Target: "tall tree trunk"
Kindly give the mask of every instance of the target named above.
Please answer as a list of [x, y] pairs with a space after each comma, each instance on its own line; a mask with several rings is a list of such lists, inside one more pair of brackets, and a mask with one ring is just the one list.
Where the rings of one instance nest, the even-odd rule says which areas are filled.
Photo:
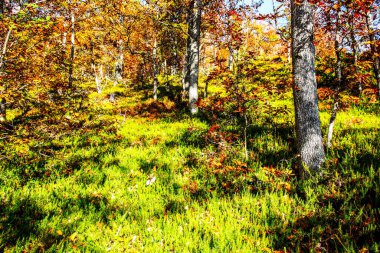
[[[5, 64], [5, 58], [9, 41], [12, 30], [10, 27], [5, 38], [0, 56], [0, 75], [2, 74]], [[3, 96], [0, 101], [0, 122], [2, 122], [6, 121], [6, 109], [7, 111], [6, 104], [6, 100]], [[3, 86], [1, 90], [0, 91], [0, 95], [3, 95], [4, 92], [6, 92], [7, 88], [5, 84], [3, 84]]]
[[[117, 84], [122, 82], [123, 81], [123, 77], [124, 59], [124, 51], [123, 42], [121, 39], [118, 43], [118, 48], [119, 54], [118, 59], [115, 65], [115, 77], [114, 86], [115, 88]], [[109, 99], [111, 103], [114, 103], [116, 99], [116, 95], [115, 92], [112, 92]]]
[[361, 93], [363, 88], [362, 85], [361, 80], [358, 80], [358, 44], [355, 35], [355, 20], [354, 15], [355, 14], [351, 13], [350, 18], [350, 33], [351, 45], [351, 49], [353, 54], [354, 60], [354, 81], [358, 88], [358, 91], [360, 95]]
[[189, 74], [189, 105], [191, 114], [195, 114], [199, 111], [196, 104], [198, 100], [198, 87], [199, 65], [199, 60], [200, 38], [200, 28], [201, 20], [202, 0], [192, 0], [193, 4], [193, 8], [191, 12], [191, 26], [189, 26], [190, 47], [189, 66], [190, 69]]
[[171, 73], [172, 75], [176, 75], [178, 72], [178, 65], [179, 67], [178, 61], [179, 63], [178, 56], [178, 38], [176, 37], [174, 37], [173, 51], [174, 53], [174, 60]]
[[370, 43], [371, 52], [373, 57], [373, 65], [377, 86], [379, 88], [379, 92], [378, 96], [380, 101], [380, 61], [379, 57], [376, 53], [377, 51], [376, 46], [375, 33], [374, 35], [373, 23], [372, 18], [370, 13], [368, 13], [366, 17], [366, 21], [367, 27]]
[[75, 50], [75, 18], [74, 11], [72, 8], [71, 13], [71, 49], [70, 56], [69, 75], [69, 82], [68, 84], [69, 88], [72, 88], [73, 80], [73, 69]]
[[186, 44], [186, 49], [185, 62], [183, 72], [183, 81], [182, 79], [183, 87], [183, 95], [185, 95], [189, 88], [190, 76], [190, 72], [191, 44], [191, 37], [190, 32], [191, 34], [191, 28], [192, 28], [194, 24], [193, 23], [194, 19], [193, 18], [194, 0], [190, 1], [189, 6], [187, 17], [188, 33]]
[[[338, 10], [336, 22], [336, 24], [335, 47], [334, 48], [336, 56], [336, 71], [335, 69], [337, 82], [334, 94], [334, 102], [332, 107], [332, 111], [329, 123], [327, 139], [327, 147], [331, 147], [331, 143], [333, 135], [334, 127], [337, 114], [337, 113], [339, 109], [339, 92], [342, 87], [342, 71], [341, 50], [341, 40], [342, 40], [340, 32], [340, 26], [339, 22], [340, 18], [340, 14]], [[340, 1], [339, 4], [340, 6]]]
[[317, 89], [315, 70], [315, 48], [313, 42], [314, 38], [313, 19], [313, 6], [306, 0], [301, 3], [292, 0], [291, 5], [292, 47], [293, 83], [293, 89], [295, 109], [295, 116], [297, 140], [298, 149], [303, 176], [307, 177], [312, 172], [318, 171], [324, 161], [325, 157], [319, 117]]
[[154, 100], [157, 100], [158, 82], [158, 74], [157, 57], [157, 40], [155, 37], [153, 51], [152, 55], [153, 61], [153, 96]]

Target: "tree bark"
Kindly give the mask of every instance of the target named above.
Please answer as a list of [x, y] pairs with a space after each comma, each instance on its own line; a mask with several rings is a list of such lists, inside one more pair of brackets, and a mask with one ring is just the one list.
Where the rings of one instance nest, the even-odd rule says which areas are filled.
[[361, 80], [358, 80], [358, 45], [357, 41], [355, 37], [355, 20], [353, 12], [350, 17], [350, 33], [351, 45], [351, 49], [353, 54], [354, 60], [354, 79], [356, 84], [358, 88], [358, 93], [361, 94], [363, 89], [362, 85]]
[[5, 65], [4, 60], [6, 53], [12, 29], [10, 27], [5, 38], [2, 49], [0, 56], [0, 73], [3, 69], [4, 65]]
[[5, 122], [6, 120], [6, 99], [4, 98], [3, 97], [0, 101], [0, 122]]
[[371, 15], [369, 12], [366, 17], [366, 21], [368, 32], [370, 43], [371, 52], [373, 56], [373, 66], [376, 80], [378, 89], [379, 89], [379, 93], [378, 96], [380, 100], [380, 61], [379, 56], [376, 55], [376, 51], [377, 52], [375, 41], [376, 43], [375, 37]]
[[325, 158], [319, 115], [316, 77], [315, 72], [315, 48], [313, 42], [314, 38], [313, 34], [314, 30], [313, 25], [313, 6], [306, 0], [301, 3], [297, 3], [292, 0], [291, 5], [292, 47], [293, 83], [293, 89], [295, 109], [295, 115], [297, 143], [300, 161], [300, 165], [302, 170], [303, 176], [308, 177], [311, 173], [319, 170]]
[[[118, 59], [115, 65], [115, 75], [114, 88], [119, 82], [120, 84], [123, 80], [123, 76], [124, 60], [124, 51], [123, 42], [121, 39], [118, 43], [118, 48], [119, 54]], [[112, 92], [109, 99], [111, 103], [114, 103], [116, 99], [116, 95], [115, 92]]]
[[157, 57], [157, 39], [155, 39], [154, 41], [153, 54], [152, 52], [153, 64], [153, 96], [154, 100], [157, 100], [158, 82], [158, 78], [157, 76], [158, 74]]
[[230, 71], [233, 71], [234, 57], [234, 51], [230, 45], [228, 45], [228, 51], [229, 53], [228, 58], [228, 62], [227, 66]]
[[191, 13], [191, 26], [189, 26], [190, 47], [189, 63], [188, 62], [189, 68], [189, 105], [191, 114], [195, 114], [199, 111], [196, 104], [198, 100], [198, 88], [199, 66], [199, 60], [200, 38], [201, 12], [202, 10], [202, 0], [192, 0], [193, 6]]
[[75, 19], [74, 10], [71, 10], [71, 49], [70, 56], [69, 75], [69, 81], [68, 85], [70, 89], [71, 88], [73, 84], [73, 68], [75, 52]]
[[327, 147], [331, 148], [331, 142], [332, 140], [335, 123], [336, 117], [340, 106], [339, 99], [339, 94], [340, 90], [342, 87], [342, 71], [341, 50], [341, 40], [342, 40], [340, 32], [340, 26], [339, 22], [340, 18], [340, 14], [339, 12], [337, 13], [336, 26], [335, 44], [336, 64], [336, 76], [337, 82], [334, 94], [334, 101], [332, 109], [332, 113], [330, 118], [327, 139]]
[[[2, 73], [5, 65], [5, 58], [9, 41], [12, 30], [10, 27], [5, 38], [0, 56], [0, 75], [4, 74]], [[7, 108], [6, 107], [6, 100], [3, 96], [0, 101], [0, 122], [2, 122], [6, 121], [6, 112]], [[3, 84], [3, 86], [1, 90], [0, 91], [0, 95], [3, 95], [4, 92], [6, 92], [7, 88], [5, 84]]]
[[183, 85], [183, 93], [184, 95], [189, 88], [190, 71], [190, 67], [191, 47], [191, 37], [190, 32], [191, 34], [191, 28], [192, 28], [194, 24], [193, 23], [194, 19], [193, 18], [194, 0], [190, 1], [189, 6], [187, 17], [188, 33], [188, 35], [186, 43], [186, 49], [185, 62], [183, 72], [183, 81], [182, 79]]

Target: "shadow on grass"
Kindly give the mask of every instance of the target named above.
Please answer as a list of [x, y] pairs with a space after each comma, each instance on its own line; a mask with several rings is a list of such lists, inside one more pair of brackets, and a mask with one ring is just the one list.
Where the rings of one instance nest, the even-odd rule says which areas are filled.
[[[367, 168], [373, 167], [375, 170], [380, 167], [380, 130], [375, 128], [368, 128], [366, 129], [352, 129], [344, 130], [338, 133], [335, 137], [336, 141], [338, 145], [328, 150], [328, 158], [335, 159], [335, 164], [338, 170], [346, 170], [350, 169], [356, 172], [367, 174], [371, 171]], [[340, 139], [342, 139], [346, 136], [353, 136], [353, 142], [349, 145], [347, 144], [339, 145]]]
[[[370, 248], [380, 241], [380, 228], [378, 225], [379, 218], [378, 208], [370, 205], [363, 205], [364, 209], [362, 209], [360, 214], [358, 203], [364, 201], [360, 197], [354, 198], [349, 201], [345, 201], [344, 197], [334, 196], [327, 197], [325, 196], [320, 196], [321, 202], [316, 212], [307, 213], [296, 219], [284, 228], [283, 224], [273, 228], [269, 231], [275, 235], [274, 245], [274, 249], [281, 250], [285, 248], [293, 252], [345, 252], [349, 249], [359, 252], [362, 248], [367, 248], [368, 252], [375, 252], [377, 248]], [[335, 212], [328, 211], [328, 206], [332, 204], [334, 206]]]
[[[16, 137], [11, 136], [8, 140], [14, 140], [11, 138], [21, 138], [22, 143], [26, 148], [27, 152], [13, 152], [18, 146], [10, 141], [5, 143], [3, 152], [6, 159], [0, 160], [0, 168], [7, 168], [7, 172], [20, 179], [20, 184], [23, 185], [32, 180], [45, 180], [72, 174], [74, 172], [90, 164], [98, 166], [103, 166], [110, 165], [110, 161], [104, 161], [105, 155], [113, 154], [116, 152], [118, 145], [122, 141], [118, 135], [112, 123], [99, 122], [87, 127], [83, 127], [79, 130], [74, 129], [70, 131], [66, 129], [65, 137], [58, 141], [51, 138], [35, 135]], [[104, 133], [100, 139], [98, 135], [100, 130]], [[112, 162], [117, 164], [117, 160]], [[38, 142], [38, 145], [33, 144]]]
[[42, 212], [37, 203], [33, 200], [27, 198], [16, 200], [15, 204], [3, 203], [0, 207], [0, 217], [3, 217], [0, 220], [0, 251], [2, 251], [6, 248], [10, 246], [14, 246], [19, 241], [24, 241], [32, 235], [38, 234], [38, 222], [44, 218], [46, 214]]

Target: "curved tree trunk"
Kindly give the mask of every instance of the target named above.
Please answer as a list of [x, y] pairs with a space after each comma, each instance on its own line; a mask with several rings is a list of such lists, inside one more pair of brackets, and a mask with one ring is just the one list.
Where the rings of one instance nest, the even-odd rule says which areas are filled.
[[300, 163], [303, 173], [306, 177], [311, 173], [319, 170], [325, 158], [325, 155], [321, 131], [318, 105], [317, 86], [315, 72], [315, 48], [313, 42], [313, 11], [313, 6], [306, 0], [301, 3], [296, 3], [292, 0], [291, 4], [292, 14], [292, 18], [291, 22], [292, 28], [292, 54], [293, 76], [293, 87], [295, 110], [295, 114], [297, 141], [298, 150], [300, 158]]

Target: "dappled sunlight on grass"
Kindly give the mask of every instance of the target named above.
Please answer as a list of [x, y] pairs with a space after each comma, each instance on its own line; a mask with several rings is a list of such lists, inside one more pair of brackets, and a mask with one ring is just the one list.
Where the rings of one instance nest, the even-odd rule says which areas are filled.
[[[208, 139], [209, 123], [201, 118], [192, 118], [185, 114], [173, 117], [145, 117], [121, 115], [113, 110], [106, 110], [99, 120], [104, 122], [113, 119], [106, 131], [101, 133], [89, 131], [77, 137], [68, 136], [56, 141], [58, 155], [48, 159], [42, 170], [45, 176], [22, 178], [26, 170], [33, 170], [33, 166], [21, 167], [15, 163], [1, 168], [0, 206], [0, 249], [7, 252], [19, 252], [23, 250], [58, 252], [84, 251], [95, 252], [188, 252], [214, 252], [337, 251], [358, 251], [364, 248], [374, 251], [379, 250], [379, 169], [380, 165], [379, 148], [379, 116], [355, 108], [339, 112], [337, 120], [333, 148], [329, 150], [323, 177], [312, 181], [297, 181], [292, 169], [295, 163], [295, 142], [291, 116], [279, 115], [270, 122], [259, 122], [249, 128], [249, 161], [244, 161], [240, 142], [214, 144]], [[321, 115], [323, 128], [327, 127], [328, 111]], [[272, 106], [292, 106], [286, 101]]]

